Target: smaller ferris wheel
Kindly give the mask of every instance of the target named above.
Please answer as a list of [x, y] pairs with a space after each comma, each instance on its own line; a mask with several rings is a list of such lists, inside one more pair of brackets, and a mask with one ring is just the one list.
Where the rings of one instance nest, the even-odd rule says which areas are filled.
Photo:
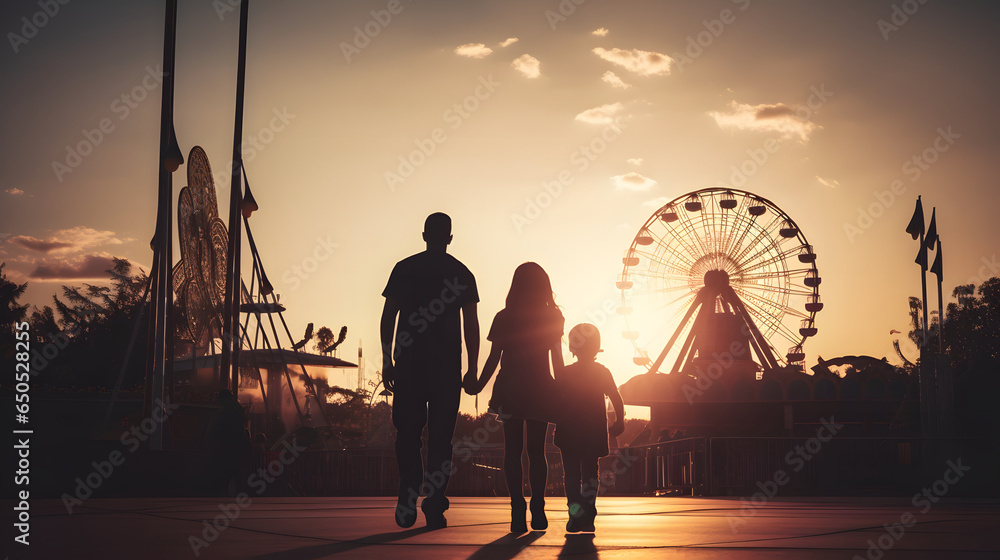
[[635, 346], [634, 362], [654, 374], [687, 371], [688, 365], [742, 347], [755, 355], [762, 369], [803, 368], [805, 340], [816, 334], [815, 317], [823, 307], [819, 293], [820, 278], [816, 264], [816, 254], [797, 224], [773, 202], [746, 191], [719, 187], [697, 190], [674, 199], [655, 211], [639, 230], [623, 258], [623, 268], [617, 286], [621, 293], [621, 305], [617, 311], [625, 317], [626, 329], [622, 335]]

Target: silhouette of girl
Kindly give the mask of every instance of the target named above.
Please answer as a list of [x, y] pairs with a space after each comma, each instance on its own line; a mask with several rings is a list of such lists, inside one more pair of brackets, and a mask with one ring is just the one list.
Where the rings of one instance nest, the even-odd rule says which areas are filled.
[[526, 504], [523, 494], [521, 455], [526, 437], [531, 495], [531, 527], [535, 530], [545, 530], [548, 524], [544, 511], [544, 495], [548, 467], [545, 456], [545, 439], [548, 421], [554, 420], [552, 406], [555, 393], [555, 382], [550, 369], [550, 355], [553, 369], [557, 372], [563, 368], [561, 345], [564, 319], [554, 302], [549, 276], [537, 263], [526, 262], [515, 270], [504, 309], [497, 313], [487, 338], [493, 343], [479, 381], [468, 375], [464, 381], [469, 394], [476, 394], [484, 388], [499, 364], [500, 368], [488, 408], [504, 423], [504, 473], [511, 500], [511, 533], [526, 533]]

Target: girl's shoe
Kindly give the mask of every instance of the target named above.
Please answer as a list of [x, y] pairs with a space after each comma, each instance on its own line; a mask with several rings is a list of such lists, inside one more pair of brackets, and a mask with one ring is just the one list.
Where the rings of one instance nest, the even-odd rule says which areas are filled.
[[511, 506], [511, 516], [510, 533], [519, 535], [527, 532], [526, 510], [527, 506], [523, 499], [519, 502], [512, 501]]
[[531, 527], [533, 530], [540, 531], [546, 530], [548, 526], [548, 522], [544, 510], [544, 498], [531, 498], [531, 507], [530, 507], [532, 516], [531, 523]]

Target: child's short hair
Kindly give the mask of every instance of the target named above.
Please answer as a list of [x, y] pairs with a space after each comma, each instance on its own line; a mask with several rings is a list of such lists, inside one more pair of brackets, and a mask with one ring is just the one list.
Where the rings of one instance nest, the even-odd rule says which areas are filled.
[[570, 330], [568, 344], [570, 352], [576, 356], [585, 355], [596, 355], [600, 350], [601, 342], [600, 333], [597, 327], [590, 323], [582, 323], [575, 326]]

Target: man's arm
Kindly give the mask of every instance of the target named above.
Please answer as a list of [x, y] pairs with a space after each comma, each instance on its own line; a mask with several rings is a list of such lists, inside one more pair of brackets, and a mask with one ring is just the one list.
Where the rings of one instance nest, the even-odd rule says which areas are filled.
[[392, 298], [386, 297], [382, 313], [380, 324], [380, 336], [382, 351], [382, 378], [386, 389], [393, 392], [394, 382], [396, 381], [392, 356], [392, 351], [393, 341], [396, 319], [400, 309], [399, 303]]
[[462, 309], [464, 337], [468, 356], [468, 362], [467, 371], [464, 379], [466, 380], [475, 378], [478, 372], [478, 363], [480, 347], [480, 330], [477, 313], [477, 302], [465, 304]]

